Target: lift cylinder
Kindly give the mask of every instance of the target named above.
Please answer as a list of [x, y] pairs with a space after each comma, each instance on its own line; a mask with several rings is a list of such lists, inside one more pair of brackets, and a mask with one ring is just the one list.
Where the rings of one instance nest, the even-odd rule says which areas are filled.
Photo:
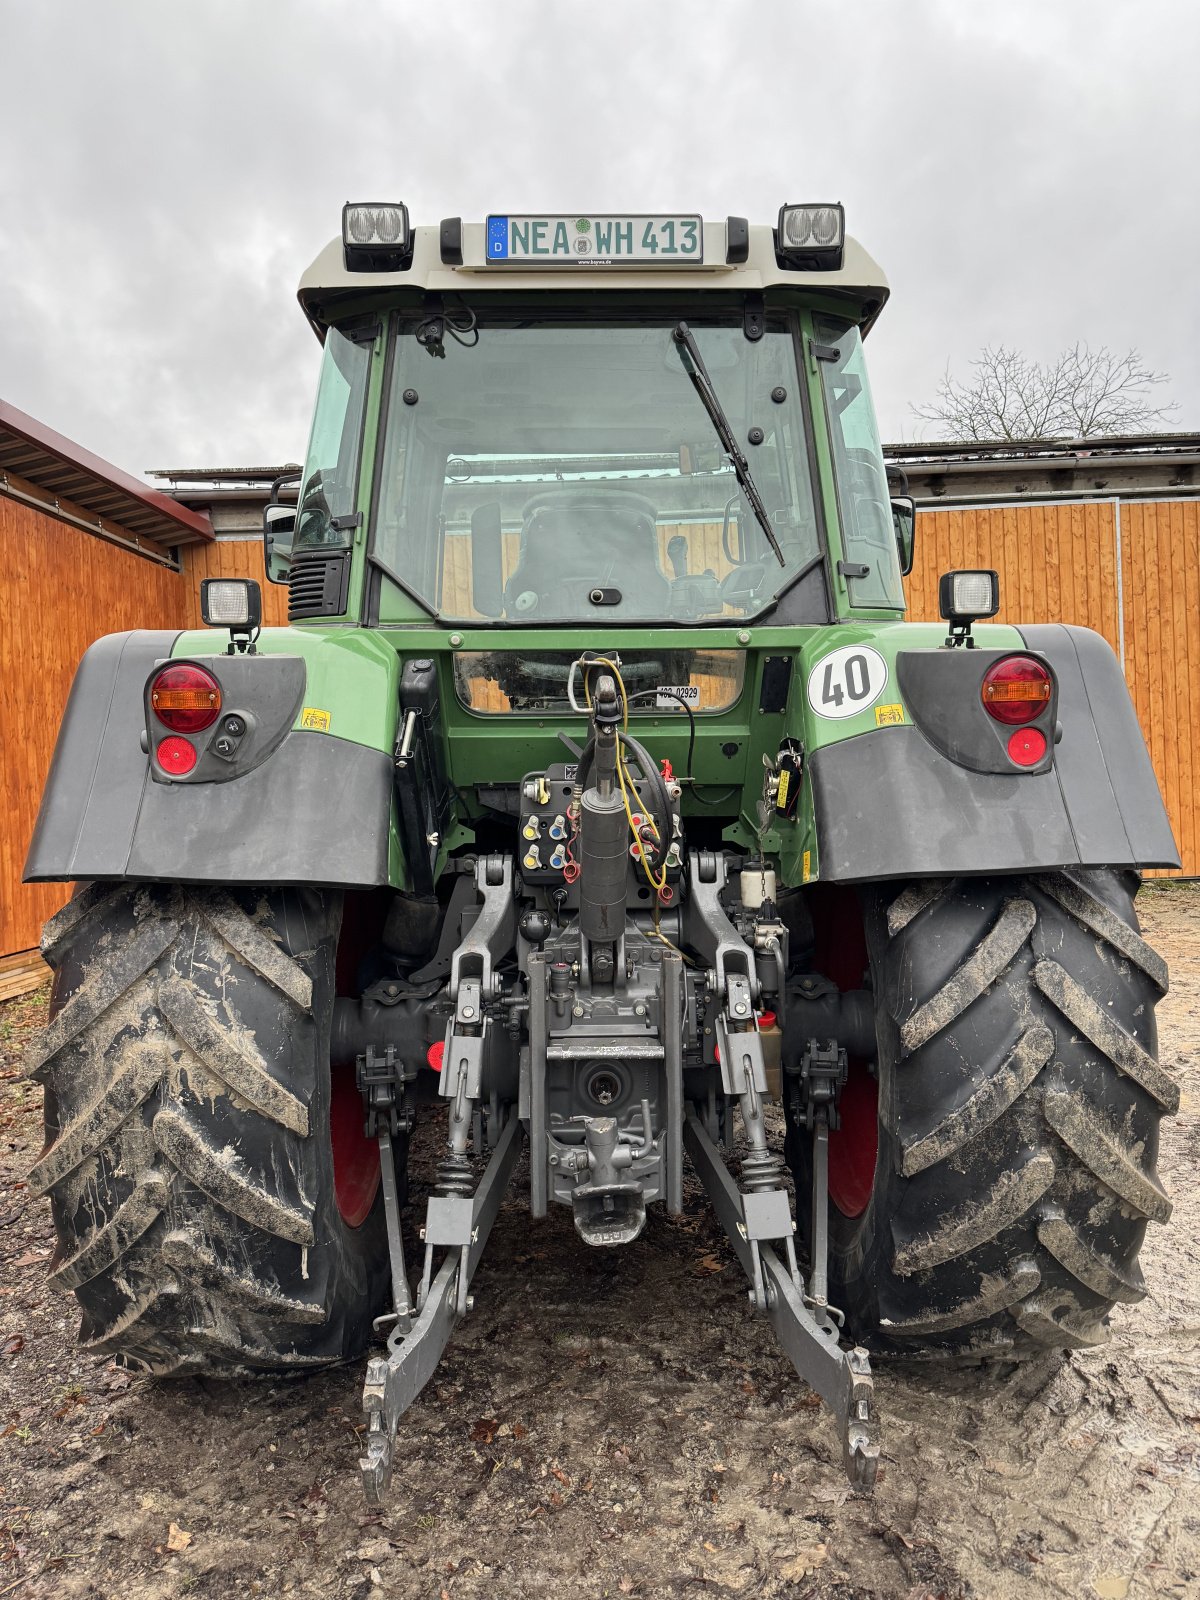
[[605, 796], [595, 788], [588, 788], [581, 797], [580, 842], [580, 896], [579, 925], [582, 933], [590, 942], [613, 943], [622, 937], [625, 927], [628, 887], [628, 827], [621, 795], [615, 787]]

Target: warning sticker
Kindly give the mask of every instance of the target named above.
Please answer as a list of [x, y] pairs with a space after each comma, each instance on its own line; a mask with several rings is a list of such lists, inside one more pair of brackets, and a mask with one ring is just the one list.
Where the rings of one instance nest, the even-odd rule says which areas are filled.
[[897, 725], [904, 723], [904, 713], [903, 706], [898, 704], [876, 706], [875, 711], [875, 718], [877, 726]]
[[811, 851], [805, 850], [802, 855], [802, 874], [803, 882], [808, 883], [811, 879]]
[[301, 710], [299, 725], [301, 729], [325, 732], [329, 731], [331, 720], [331, 714], [326, 710], [306, 706]]

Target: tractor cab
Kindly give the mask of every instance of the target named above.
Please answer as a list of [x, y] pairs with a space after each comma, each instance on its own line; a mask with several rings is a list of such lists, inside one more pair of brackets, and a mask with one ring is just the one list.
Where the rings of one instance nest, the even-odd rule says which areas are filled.
[[[306, 276], [300, 298], [325, 345], [324, 367], [295, 519], [276, 506], [268, 515], [270, 575], [292, 583], [294, 617], [346, 614], [381, 625], [429, 620], [485, 627], [646, 624], [717, 626], [770, 614], [781, 623], [829, 622], [842, 608], [903, 609], [899, 551], [860, 342], [887, 294], [880, 270], [842, 232], [841, 207], [786, 208], [775, 230], [689, 218], [506, 218], [407, 233], [407, 252], [355, 245], [352, 232], [389, 208], [348, 207], [343, 250], [326, 251]], [[800, 213], [832, 240], [828, 246], [788, 245], [789, 222]], [[599, 242], [620, 240], [629, 253], [598, 255]], [[696, 241], [694, 258], [681, 255], [682, 241]]]

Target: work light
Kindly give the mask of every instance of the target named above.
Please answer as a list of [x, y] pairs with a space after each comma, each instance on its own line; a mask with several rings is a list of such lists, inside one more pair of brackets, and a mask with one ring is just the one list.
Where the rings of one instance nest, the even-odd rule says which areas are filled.
[[973, 647], [971, 632], [974, 621], [996, 615], [1000, 602], [998, 573], [993, 570], [961, 570], [944, 573], [939, 580], [939, 608], [941, 616], [951, 624], [947, 645]]
[[791, 265], [823, 269], [835, 269], [841, 266], [844, 243], [844, 206], [837, 204], [784, 205], [780, 210], [777, 229], [777, 251]]
[[996, 615], [999, 608], [999, 586], [998, 573], [993, 570], [961, 570], [944, 573], [939, 580], [939, 607], [941, 616], [952, 623], [969, 622]]
[[395, 271], [403, 267], [410, 252], [411, 244], [407, 205], [391, 203], [346, 203], [343, 208], [342, 227], [345, 266], [348, 271]]
[[238, 632], [251, 630], [259, 626], [261, 621], [261, 591], [257, 581], [250, 579], [206, 579], [201, 584], [201, 615], [206, 626], [227, 627]]

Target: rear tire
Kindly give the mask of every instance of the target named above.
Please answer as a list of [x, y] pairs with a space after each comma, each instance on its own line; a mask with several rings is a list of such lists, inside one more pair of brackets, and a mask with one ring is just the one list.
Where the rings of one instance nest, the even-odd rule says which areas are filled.
[[30, 1070], [45, 1086], [47, 1148], [31, 1173], [31, 1185], [50, 1196], [59, 1243], [50, 1278], [75, 1291], [82, 1311], [82, 1347], [152, 1372], [276, 1370], [316, 1365], [355, 1356], [364, 1348], [387, 1288], [387, 1254], [381, 1204], [368, 1187], [358, 1227], [344, 1218], [334, 1189], [329, 1041], [341, 896], [314, 890], [233, 890], [111, 883], [87, 887], [46, 927], [42, 949], [57, 971], [50, 1024], [31, 1053]]
[[850, 1218], [831, 1204], [830, 1293], [856, 1339], [876, 1350], [1022, 1356], [1042, 1349], [1102, 1344], [1111, 1306], [1140, 1299], [1146, 1291], [1137, 1259], [1148, 1220], [1165, 1221], [1171, 1208], [1155, 1171], [1160, 1118], [1178, 1109], [1179, 1087], [1158, 1063], [1154, 1007], [1167, 988], [1166, 966], [1139, 934], [1133, 907], [1138, 875], [1105, 870], [1006, 878], [919, 882], [869, 891], [864, 899], [865, 931], [876, 1004], [879, 1141], [873, 1186], [862, 1214]]

